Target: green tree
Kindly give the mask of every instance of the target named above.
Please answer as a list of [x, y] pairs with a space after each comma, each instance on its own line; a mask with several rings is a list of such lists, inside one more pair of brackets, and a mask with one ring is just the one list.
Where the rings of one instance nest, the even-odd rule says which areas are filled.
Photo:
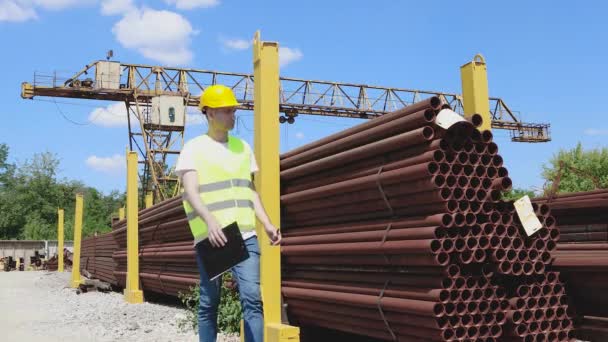
[[[561, 150], [551, 158], [548, 165], [543, 165], [543, 176], [546, 180], [545, 193], [551, 190], [561, 169], [561, 175], [557, 192], [568, 192], [589, 191], [597, 188], [608, 188], [608, 148], [606, 147], [588, 150], [584, 150], [579, 142], [576, 147], [570, 150]], [[559, 166], [563, 163], [563, 167]]]
[[55, 230], [52, 226], [51, 223], [56, 221], [57, 214], [57, 206], [61, 199], [61, 194], [58, 187], [57, 179], [57, 175], [59, 164], [59, 160], [57, 156], [49, 152], [35, 154], [31, 160], [27, 160], [23, 165], [18, 168], [16, 177], [15, 196], [23, 210], [23, 215], [20, 222], [24, 228], [29, 224], [39, 224], [34, 235], [27, 235], [25, 229], [21, 230], [20, 238], [33, 239], [56, 236]]
[[124, 201], [124, 197], [116, 191], [106, 195], [93, 188], [87, 188], [84, 192], [84, 210], [85, 212], [83, 226], [83, 236], [91, 236], [96, 232], [101, 234], [111, 231], [111, 214], [117, 211]]
[[503, 199], [506, 200], [517, 200], [526, 195], [527, 195], [531, 198], [533, 198], [536, 196], [534, 192], [535, 191], [524, 189], [518, 188], [514, 188], [509, 191], [503, 193]]
[[9, 147], [5, 144], [0, 144], [0, 213], [0, 239], [56, 239], [57, 208], [65, 208], [65, 233], [66, 239], [70, 240], [73, 235], [75, 200], [76, 193], [84, 193], [84, 208], [83, 237], [92, 235], [96, 232], [101, 233], [111, 231], [111, 216], [124, 202], [124, 194], [114, 191], [107, 195], [78, 181], [60, 180], [57, 177], [60, 161], [56, 155], [50, 152], [38, 153], [18, 167], [8, 163]]
[[0, 191], [4, 190], [7, 187], [12, 185], [12, 181], [14, 176], [15, 169], [15, 165], [8, 162], [9, 149], [8, 145], [4, 144], [0, 144]]
[[27, 217], [25, 225], [23, 229], [22, 236], [29, 240], [39, 240], [56, 239], [56, 235], [55, 227], [48, 222], [41, 218], [38, 213], [34, 212]]
[[13, 224], [13, 221], [18, 218], [19, 212], [18, 208], [15, 208], [9, 194], [11, 194], [15, 183], [14, 178], [15, 170], [16, 168], [14, 164], [8, 163], [9, 149], [8, 145], [4, 144], [0, 144], [0, 213], [3, 213], [0, 216], [0, 239], [6, 239], [18, 236], [18, 227]]

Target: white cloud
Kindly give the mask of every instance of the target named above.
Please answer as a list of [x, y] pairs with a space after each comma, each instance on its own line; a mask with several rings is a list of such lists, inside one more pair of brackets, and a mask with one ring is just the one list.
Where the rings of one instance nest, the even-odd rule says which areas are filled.
[[253, 41], [241, 39], [220, 39], [220, 40], [225, 48], [233, 50], [245, 50], [251, 47]]
[[279, 47], [279, 63], [282, 67], [287, 65], [293, 62], [301, 60], [303, 56], [303, 53], [298, 49], [293, 49], [286, 47]]
[[603, 136], [608, 135], [608, 129], [601, 129], [589, 128], [584, 131], [584, 134], [590, 136]]
[[128, 13], [118, 22], [114, 26], [112, 30], [120, 44], [126, 48], [135, 49], [146, 57], [169, 65], [188, 64], [192, 59], [193, 55], [190, 46], [192, 36], [197, 34], [187, 19], [176, 13], [164, 10], [160, 11], [145, 8], [139, 11], [133, 11]]
[[104, 15], [116, 15], [128, 13], [137, 10], [133, 4], [133, 0], [101, 0], [101, 13]]
[[54, 10], [61, 10], [67, 8], [91, 4], [98, 0], [0, 0], [0, 21], [15, 22], [23, 22], [32, 19], [38, 19], [37, 9]]
[[297, 132], [296, 134], [296, 138], [298, 139], [302, 139], [306, 136], [301, 132]]
[[11, 22], [21, 22], [37, 18], [37, 14], [33, 7], [23, 4], [18, 1], [0, 0], [0, 22], [4, 21]]
[[[301, 50], [296, 48], [283, 47], [279, 47], [279, 63], [281, 67], [287, 66], [289, 64], [300, 60], [303, 58], [303, 54]], [[244, 50], [249, 49], [252, 45], [254, 41], [242, 39], [232, 39], [224, 38], [220, 36], [220, 41], [224, 48], [231, 50]]]
[[86, 165], [90, 168], [97, 171], [114, 175], [119, 174], [124, 172], [126, 168], [126, 160], [124, 155], [115, 154], [110, 157], [99, 157], [94, 155], [90, 156], [86, 159]]
[[[96, 125], [106, 127], [123, 127], [127, 126], [127, 110], [125, 104], [121, 102], [117, 102], [109, 105], [105, 107], [100, 107], [93, 110], [89, 115], [89, 121]], [[131, 118], [132, 122], [137, 123], [136, 118], [132, 113]]]
[[175, 5], [179, 9], [186, 10], [190, 10], [196, 8], [208, 8], [213, 7], [219, 5], [220, 1], [218, 0], [165, 0], [166, 4]]

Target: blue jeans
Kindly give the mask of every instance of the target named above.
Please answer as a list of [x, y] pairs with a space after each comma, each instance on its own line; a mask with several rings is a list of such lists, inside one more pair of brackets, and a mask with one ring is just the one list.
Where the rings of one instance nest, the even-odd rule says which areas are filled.
[[[260, 253], [257, 237], [254, 236], [244, 241], [250, 257], [232, 268], [233, 277], [237, 282], [239, 291], [239, 295], [243, 313], [245, 336], [245, 342], [263, 342], [264, 327], [263, 316], [263, 311], [260, 293], [260, 280], [259, 265]], [[217, 328], [218, 308], [220, 300], [221, 282], [221, 276], [213, 281], [209, 281], [201, 259], [201, 246], [200, 244], [195, 247], [197, 256], [197, 262], [200, 275], [200, 301], [198, 313], [199, 342], [216, 342]]]

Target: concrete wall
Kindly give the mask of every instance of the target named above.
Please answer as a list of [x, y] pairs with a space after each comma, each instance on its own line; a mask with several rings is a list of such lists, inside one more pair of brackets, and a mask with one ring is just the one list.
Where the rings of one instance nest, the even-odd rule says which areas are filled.
[[[52, 256], [57, 255], [58, 241], [54, 240], [48, 240], [47, 246], [47, 250], [46, 255], [49, 260]], [[66, 248], [70, 251], [73, 252], [73, 242], [71, 241], [64, 241], [64, 248]]]
[[[30, 262], [30, 257], [34, 256], [36, 250], [40, 254], [44, 254], [47, 259], [58, 253], [57, 252], [57, 248], [58, 242], [55, 240], [0, 240], [0, 258], [12, 256], [15, 259], [20, 258], [24, 258], [25, 266], [29, 266]], [[64, 247], [73, 252], [73, 241], [64, 241]]]

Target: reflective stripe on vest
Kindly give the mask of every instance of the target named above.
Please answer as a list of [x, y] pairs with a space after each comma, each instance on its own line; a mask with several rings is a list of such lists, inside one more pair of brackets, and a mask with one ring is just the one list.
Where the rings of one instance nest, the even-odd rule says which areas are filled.
[[253, 184], [250, 180], [244, 179], [232, 179], [230, 180], [222, 181], [214, 183], [206, 184], [199, 186], [199, 193], [201, 193], [221, 190], [228, 189], [232, 187], [244, 187], [248, 188], [253, 189]]
[[[245, 200], [228, 200], [209, 204], [205, 204], [209, 211], [213, 212], [225, 209], [234, 208], [249, 208], [254, 209], [253, 201]], [[199, 216], [193, 211], [186, 214], [189, 221]]]

